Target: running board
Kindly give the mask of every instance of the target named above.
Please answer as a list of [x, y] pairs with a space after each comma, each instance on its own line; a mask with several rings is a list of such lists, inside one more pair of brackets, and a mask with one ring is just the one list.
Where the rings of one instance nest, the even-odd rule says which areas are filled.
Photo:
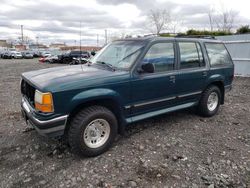
[[148, 118], [163, 114], [179, 110], [191, 107], [197, 104], [197, 102], [191, 102], [187, 103], [184, 104], [180, 105], [179, 105], [172, 107], [168, 108], [155, 111], [146, 113], [144, 114], [139, 115], [128, 118], [126, 118], [126, 122], [129, 123], [130, 123], [142, 120]]

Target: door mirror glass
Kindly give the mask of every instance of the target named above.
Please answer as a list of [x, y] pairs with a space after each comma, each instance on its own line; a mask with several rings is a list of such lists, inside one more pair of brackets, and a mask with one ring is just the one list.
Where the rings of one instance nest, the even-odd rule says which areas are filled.
[[153, 64], [151, 63], [145, 63], [147, 64], [143, 64], [141, 67], [141, 69], [144, 71], [142, 72], [150, 73], [154, 73], [155, 72], [155, 68]]

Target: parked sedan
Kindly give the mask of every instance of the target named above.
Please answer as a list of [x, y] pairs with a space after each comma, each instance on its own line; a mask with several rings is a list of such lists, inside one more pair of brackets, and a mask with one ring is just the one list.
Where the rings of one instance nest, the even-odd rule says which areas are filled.
[[16, 59], [20, 59], [23, 58], [23, 57], [21, 53], [22, 52], [12, 52], [11, 57]]
[[49, 52], [41, 52], [41, 57], [47, 57], [51, 56], [51, 53]]
[[12, 54], [11, 53], [7, 51], [6, 53], [5, 51], [2, 55], [2, 58], [5, 59], [11, 59], [12, 58]]
[[58, 56], [54, 55], [55, 56], [50, 55], [52, 56], [44, 57], [39, 58], [39, 62], [42, 63], [52, 63], [50, 64], [54, 63], [58, 63]]
[[60, 63], [64, 63], [67, 64], [72, 62], [73, 60], [73, 58], [86, 58], [86, 59], [90, 58], [90, 56], [89, 52], [85, 51], [71, 51], [68, 53], [66, 53], [58, 56], [59, 61]]
[[22, 54], [23, 58], [28, 59], [32, 59], [33, 58], [33, 54], [32, 54], [29, 52], [23, 52]]

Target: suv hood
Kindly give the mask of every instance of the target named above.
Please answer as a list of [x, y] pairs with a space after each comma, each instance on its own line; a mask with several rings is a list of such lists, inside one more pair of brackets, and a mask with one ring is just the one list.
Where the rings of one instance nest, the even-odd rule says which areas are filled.
[[98, 85], [104, 82], [105, 78], [109, 78], [115, 76], [123, 75], [127, 72], [123, 71], [118, 71], [112, 72], [112, 71], [94, 67], [95, 66], [77, 65], [73, 65], [71, 66], [64, 66], [58, 67], [39, 70], [36, 71], [26, 72], [22, 74], [22, 78], [24, 79], [32, 85], [42, 91], [56, 91], [60, 90], [73, 89], [72, 87], [75, 87], [75, 89], [86, 87], [90, 85]]

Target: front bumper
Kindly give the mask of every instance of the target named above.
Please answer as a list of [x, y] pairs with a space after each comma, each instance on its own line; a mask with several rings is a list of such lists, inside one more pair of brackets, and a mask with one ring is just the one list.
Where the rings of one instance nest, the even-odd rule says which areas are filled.
[[26, 122], [31, 124], [36, 130], [40, 135], [55, 138], [53, 137], [58, 137], [63, 136], [66, 125], [68, 117], [68, 115], [65, 115], [57, 117], [52, 118], [46, 117], [39, 117], [35, 114], [34, 109], [33, 109], [25, 98], [22, 98], [21, 106], [22, 110], [22, 115]]

